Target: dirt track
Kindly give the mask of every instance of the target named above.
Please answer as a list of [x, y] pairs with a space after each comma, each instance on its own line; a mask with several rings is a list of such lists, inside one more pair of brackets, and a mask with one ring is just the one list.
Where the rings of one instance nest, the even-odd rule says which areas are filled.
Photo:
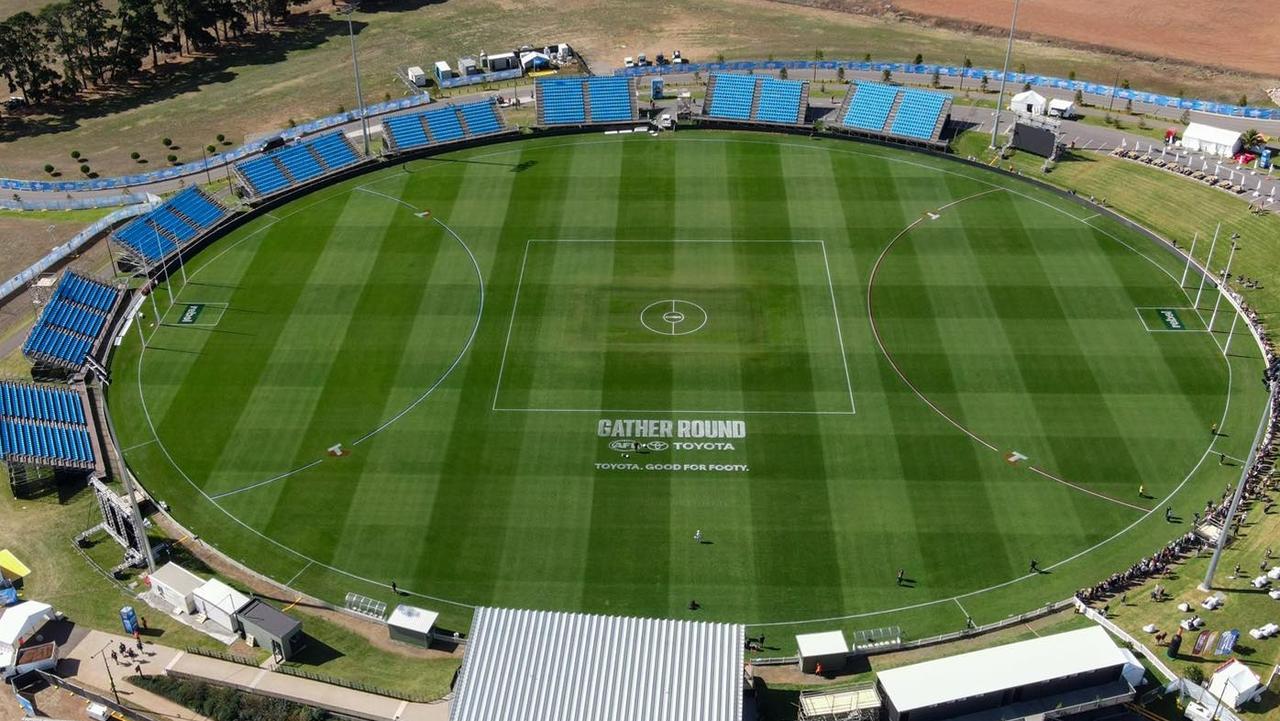
[[[1019, 8], [1018, 29], [1041, 36], [1136, 53], [1151, 57], [1176, 59], [1211, 66], [1232, 68], [1280, 77], [1280, 45], [1274, 41], [1280, 22], [1261, 5], [1235, 0], [1170, 0], [1157, 6], [1145, 0], [1074, 0], [1064, 3], [1051, 0], [1024, 0]], [[1003, 0], [893, 0], [892, 6], [910, 13], [1008, 28], [1013, 3]], [[1253, 102], [1265, 101], [1260, 87]], [[1122, 66], [1116, 68], [1124, 78]]]

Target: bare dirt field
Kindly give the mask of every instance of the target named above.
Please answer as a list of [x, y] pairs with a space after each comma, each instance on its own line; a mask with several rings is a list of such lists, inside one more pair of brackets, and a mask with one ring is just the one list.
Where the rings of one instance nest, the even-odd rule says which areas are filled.
[[[1280, 77], [1280, 44], [1275, 43], [1280, 21], [1274, 13], [1261, 12], [1258, 5], [1237, 0], [1173, 0], [1156, 5], [1144, 0], [1073, 0], [1065, 3], [1048, 0], [1027, 0], [1019, 5], [1018, 30], [1036, 35], [1157, 58], [1166, 58]], [[917, 15], [938, 17], [1007, 29], [1014, 3], [988, 0], [893, 0], [892, 7]], [[1259, 91], [1255, 100], [1263, 100]]]

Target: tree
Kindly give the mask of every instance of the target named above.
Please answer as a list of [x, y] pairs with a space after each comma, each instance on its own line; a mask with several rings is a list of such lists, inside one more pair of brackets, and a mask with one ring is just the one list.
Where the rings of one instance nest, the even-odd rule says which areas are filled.
[[913, 64], [915, 65], [919, 65], [923, 64], [923, 55], [920, 53], [916, 53]]
[[981, 92], [985, 93], [988, 91], [989, 83], [989, 77], [984, 73], [980, 79], [980, 88]]
[[1074, 94], [1074, 101], [1077, 106], [1084, 106], [1084, 98], [1082, 90], [1077, 89]]
[[1068, 79], [1071, 81], [1075, 81], [1077, 77], [1076, 71], [1074, 69], [1069, 71], [1068, 75]]
[[42, 23], [35, 15], [24, 11], [10, 17], [0, 23], [0, 77], [4, 77], [11, 92], [19, 89], [29, 102], [38, 104], [48, 97], [59, 76], [51, 67], [52, 58], [42, 31]]
[[870, 54], [869, 52], [864, 54], [864, 62], [871, 62], [872, 58], [871, 52]]
[[886, 67], [882, 70], [881, 77], [882, 82], [888, 83], [892, 80], [892, 75], [890, 69]]
[[1247, 95], [1242, 94], [1239, 99], [1237, 104], [1243, 107], [1248, 105], [1248, 100]]
[[931, 81], [932, 87], [937, 88], [940, 86], [940, 70], [936, 67], [932, 71]]
[[716, 55], [716, 62], [722, 64], [725, 62], [725, 57], [723, 52], [718, 52]]
[[786, 67], [781, 67], [779, 73], [780, 79], [784, 80], [788, 79], [788, 72]]
[[1184, 667], [1183, 676], [1185, 679], [1199, 685], [1203, 684], [1205, 677], [1203, 669], [1198, 664], [1189, 664]]
[[1121, 82], [1121, 87], [1126, 90], [1130, 89], [1130, 81], [1127, 79], [1123, 79]]
[[1025, 63], [1019, 63], [1017, 71], [1020, 74], [1025, 74], [1027, 70]]
[[813, 53], [813, 59], [814, 63], [813, 72], [813, 81], [816, 82], [817, 64], [823, 61], [825, 57], [824, 51], [820, 49], [815, 49]]
[[55, 169], [55, 167], [51, 164], [45, 164], [43, 170], [48, 174], [52, 175]]
[[116, 63], [117, 67], [126, 72], [132, 73], [141, 68], [142, 58], [149, 52], [154, 66], [159, 64], [159, 52], [167, 47], [165, 38], [172, 30], [172, 26], [161, 17], [155, 0], [121, 0], [117, 11], [120, 23], [120, 40], [118, 41]]
[[845, 81], [845, 69], [842, 65], [837, 68], [837, 78], [838, 82], [843, 84]]
[[1256, 146], [1261, 144], [1266, 140], [1256, 128], [1250, 128], [1242, 132], [1241, 137], [1242, 147], [1247, 150], [1250, 150]]
[[973, 66], [972, 60], [967, 55], [964, 59], [963, 64], [964, 72], [962, 72], [960, 80], [960, 90], [963, 91], [965, 79], [969, 71]]
[[1125, 110], [1126, 114], [1133, 115], [1133, 108], [1132, 99], [1126, 99]]

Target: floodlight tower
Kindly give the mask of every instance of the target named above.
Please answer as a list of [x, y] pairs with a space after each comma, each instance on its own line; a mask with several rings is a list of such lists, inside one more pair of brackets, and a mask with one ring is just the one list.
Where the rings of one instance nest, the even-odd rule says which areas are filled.
[[1016, 24], [1016, 20], [1020, 3], [1020, 0], [1014, 0], [1014, 4], [1003, 69], [997, 103], [995, 116], [990, 143], [990, 148], [994, 150], [997, 146], [997, 135], [1001, 117], [1001, 113], [1009, 68]]
[[364, 153], [367, 158], [370, 154], [370, 144], [369, 131], [361, 87], [361, 78], [358, 64], [357, 47], [351, 15], [359, 8], [359, 0], [349, 0], [345, 4], [338, 6], [337, 14], [347, 18], [351, 46], [357, 104], [360, 115]]

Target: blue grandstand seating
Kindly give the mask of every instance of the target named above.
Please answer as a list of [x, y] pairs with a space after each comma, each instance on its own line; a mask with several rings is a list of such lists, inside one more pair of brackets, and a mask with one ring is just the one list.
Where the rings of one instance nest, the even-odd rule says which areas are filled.
[[84, 408], [79, 395], [68, 387], [41, 385], [11, 381], [0, 381], [0, 417], [75, 424], [85, 424]]
[[437, 143], [449, 142], [463, 139], [466, 133], [458, 119], [457, 113], [453, 106], [447, 106], [442, 108], [431, 110], [423, 114], [431, 137]]
[[270, 194], [287, 187], [291, 184], [289, 179], [284, 175], [280, 168], [271, 157], [260, 157], [238, 164], [237, 168], [258, 194], [263, 195]]
[[421, 114], [412, 114], [388, 118], [383, 121], [384, 132], [389, 135], [393, 147], [398, 150], [403, 150], [428, 145], [430, 140], [422, 123]]
[[360, 161], [361, 157], [350, 144], [341, 131], [333, 131], [309, 140], [296, 143], [259, 157], [239, 162], [235, 166], [240, 175], [247, 181], [256, 195], [263, 196], [272, 194], [309, 181], [329, 172], [354, 165]]
[[890, 130], [892, 134], [927, 140], [932, 139], [940, 116], [949, 98], [946, 94], [918, 90], [908, 89], [903, 91], [903, 95]]
[[311, 149], [322, 161], [329, 170], [335, 170], [355, 164], [359, 161], [359, 156], [340, 133], [332, 133], [320, 137], [308, 144]]
[[803, 81], [780, 80], [766, 76], [762, 78], [760, 98], [755, 118], [760, 121], [795, 124], [802, 120], [799, 115], [804, 85]]
[[757, 77], [749, 75], [713, 74], [712, 98], [707, 114], [713, 117], [746, 120], [750, 119]]
[[113, 239], [149, 263], [159, 261], [182, 245], [190, 241], [225, 217], [229, 211], [206, 196], [196, 188], [189, 188], [178, 193], [162, 205], [135, 219], [113, 234]]
[[286, 174], [292, 178], [295, 183], [303, 183], [314, 178], [318, 177], [324, 173], [324, 169], [316, 159], [304, 145], [298, 145], [277, 151], [272, 156], [278, 163], [284, 167]]
[[87, 427], [83, 426], [70, 427], [58, 425], [3, 419], [0, 423], [0, 456], [7, 458], [15, 456], [32, 459], [37, 462], [43, 461], [52, 465], [65, 465], [80, 466], [92, 464], [93, 460], [92, 446]]
[[120, 290], [67, 271], [63, 276], [33, 327], [23, 347], [23, 353], [35, 360], [78, 369], [96, 340], [103, 332], [108, 315], [120, 296]]
[[488, 135], [502, 131], [502, 125], [495, 112], [492, 103], [470, 103], [465, 105], [457, 106], [465, 121], [470, 136]]
[[541, 98], [540, 117], [543, 124], [547, 125], [582, 124], [586, 122], [586, 113], [583, 81], [582, 77], [565, 77], [563, 78], [546, 78], [538, 81], [538, 93]]
[[635, 119], [632, 103], [632, 86], [630, 78], [622, 77], [603, 76], [588, 78], [587, 83], [590, 106], [590, 122], [627, 122]]
[[438, 107], [424, 112], [416, 112], [387, 118], [383, 122], [384, 133], [389, 137], [390, 143], [395, 150], [403, 151], [430, 145], [444, 144], [469, 138], [495, 134], [507, 130], [493, 100]]
[[876, 132], [882, 132], [889, 115], [900, 91], [897, 87], [874, 83], [859, 82], [841, 123], [847, 127]]

